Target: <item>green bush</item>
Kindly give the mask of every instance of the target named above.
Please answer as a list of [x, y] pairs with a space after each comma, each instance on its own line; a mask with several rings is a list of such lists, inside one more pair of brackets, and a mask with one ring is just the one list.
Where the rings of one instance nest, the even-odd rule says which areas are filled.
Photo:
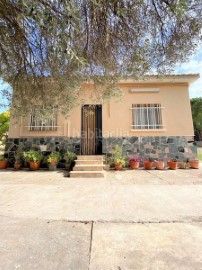
[[8, 160], [3, 156], [3, 155], [0, 155], [0, 161]]
[[60, 158], [60, 153], [55, 151], [53, 152], [49, 155], [47, 159], [47, 163], [53, 163], [57, 164], [59, 162]]
[[37, 161], [41, 161], [43, 159], [43, 155], [42, 153], [32, 149], [27, 152], [24, 152], [24, 157], [25, 161], [29, 162], [31, 161], [35, 162]]
[[113, 164], [117, 164], [117, 163], [122, 165], [123, 166], [127, 165], [126, 164], [126, 158], [122, 153], [122, 148], [118, 145], [116, 145], [114, 150], [110, 159], [110, 163]]
[[10, 117], [10, 113], [9, 111], [5, 111], [7, 112], [0, 113], [0, 140], [3, 140], [4, 143], [3, 137], [8, 133], [9, 127]]
[[68, 151], [65, 155], [65, 157], [64, 157], [66, 161], [67, 164], [71, 164], [71, 162], [75, 161], [77, 157], [77, 155], [73, 152]]
[[22, 146], [18, 146], [17, 150], [16, 151], [14, 156], [15, 160], [15, 162], [20, 163], [22, 163], [24, 158], [24, 148]]

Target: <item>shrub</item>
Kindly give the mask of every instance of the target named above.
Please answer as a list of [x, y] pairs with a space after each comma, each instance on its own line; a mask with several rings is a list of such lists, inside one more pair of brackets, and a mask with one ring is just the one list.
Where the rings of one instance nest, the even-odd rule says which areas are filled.
[[77, 157], [77, 155], [73, 152], [68, 151], [65, 155], [65, 159], [67, 164], [71, 164], [71, 162], [75, 161]]
[[43, 159], [43, 155], [42, 153], [32, 149], [26, 152], [24, 152], [24, 157], [25, 161], [29, 162], [32, 161], [32, 162], [41, 161]]
[[47, 163], [49, 163], [54, 164], [52, 163], [57, 164], [60, 159], [60, 153], [55, 151], [51, 153], [47, 158]]
[[109, 159], [111, 159], [111, 163], [116, 164], [118, 163], [122, 165], [123, 166], [127, 165], [126, 164], [126, 158], [122, 153], [122, 148], [118, 145], [116, 145], [114, 149], [114, 153], [113, 151], [111, 158]]

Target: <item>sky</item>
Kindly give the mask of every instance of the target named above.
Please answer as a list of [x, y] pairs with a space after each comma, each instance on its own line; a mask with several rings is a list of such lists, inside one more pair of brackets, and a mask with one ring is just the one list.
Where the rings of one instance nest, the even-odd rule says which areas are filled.
[[[190, 58], [186, 63], [176, 65], [176, 67], [174, 73], [177, 74], [193, 74], [198, 73], [200, 74], [200, 78], [194, 83], [189, 87], [189, 90], [190, 98], [198, 97], [202, 97], [202, 45], [200, 46], [199, 46], [195, 53]], [[6, 86], [4, 85], [3, 87], [3, 83], [0, 79], [0, 103], [6, 104], [6, 100], [3, 98], [3, 94], [1, 93], [1, 89]], [[0, 113], [6, 110], [6, 108], [0, 108]]]
[[[5, 88], [9, 87], [9, 85], [3, 82], [3, 81], [0, 77], [0, 105], [1, 105], [2, 104], [6, 106], [7, 104], [7, 100], [4, 96], [3, 89], [7, 89]], [[7, 107], [2, 107], [0, 106], [0, 114], [1, 113], [7, 110], [9, 108]]]
[[195, 54], [193, 55], [192, 56], [187, 63], [180, 64], [176, 66], [175, 72], [178, 74], [189, 74], [198, 73], [200, 74], [200, 78], [194, 83], [189, 87], [189, 90], [190, 98], [198, 97], [202, 97], [202, 45], [200, 46], [199, 46]]

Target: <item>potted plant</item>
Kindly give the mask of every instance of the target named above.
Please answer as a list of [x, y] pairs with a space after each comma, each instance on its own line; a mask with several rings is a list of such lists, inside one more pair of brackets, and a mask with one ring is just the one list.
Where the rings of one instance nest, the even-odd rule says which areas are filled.
[[124, 156], [123, 158], [121, 158], [115, 159], [115, 164], [114, 162], [115, 170], [122, 170], [126, 163]]
[[165, 162], [161, 160], [155, 160], [154, 163], [155, 161], [155, 166], [157, 170], [164, 170], [165, 168]]
[[169, 169], [174, 170], [176, 170], [178, 168], [178, 164], [177, 159], [172, 159], [168, 161], [167, 162]]
[[142, 158], [137, 156], [131, 156], [129, 160], [130, 167], [133, 169], [138, 169], [139, 167], [140, 162], [142, 162]]
[[0, 169], [6, 169], [8, 166], [8, 160], [2, 155], [0, 155]]
[[122, 152], [122, 148], [120, 146], [116, 145], [113, 153], [111, 157], [111, 163], [113, 163], [115, 167], [115, 170], [120, 170], [124, 167], [126, 163], [126, 159], [123, 155]]
[[186, 169], [188, 165], [189, 159], [184, 160], [180, 161], [178, 163], [178, 168], [181, 169]]
[[111, 160], [111, 156], [110, 156], [107, 154], [104, 161], [104, 168], [105, 170], [109, 170], [112, 164]]
[[147, 170], [151, 170], [153, 167], [154, 163], [154, 159], [150, 157], [151, 158], [147, 158], [144, 162], [144, 168]]
[[199, 160], [197, 159], [193, 160], [189, 160], [190, 168], [197, 169], [199, 169]]
[[40, 163], [43, 158], [43, 154], [42, 153], [32, 149], [27, 152], [24, 152], [24, 156], [25, 162], [26, 160], [29, 164], [30, 171], [31, 170], [38, 170], [40, 167]]
[[20, 170], [22, 167], [23, 160], [24, 158], [24, 154], [23, 147], [21, 146], [19, 146], [16, 151], [14, 156], [15, 160], [14, 167], [16, 170]]
[[60, 153], [55, 151], [53, 152], [47, 157], [47, 161], [48, 165], [50, 171], [55, 171], [57, 167], [57, 165], [60, 159]]
[[65, 155], [66, 165], [66, 169], [69, 171], [71, 171], [73, 168], [75, 164], [75, 159], [76, 161], [77, 156], [74, 152], [68, 151]]

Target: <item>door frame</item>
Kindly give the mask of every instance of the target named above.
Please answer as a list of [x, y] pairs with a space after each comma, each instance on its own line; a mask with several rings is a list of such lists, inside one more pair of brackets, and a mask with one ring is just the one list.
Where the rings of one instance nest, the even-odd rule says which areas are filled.
[[81, 155], [87, 155], [87, 154], [83, 154], [83, 143], [85, 143], [83, 139], [84, 134], [83, 133], [83, 108], [93, 106], [95, 106], [96, 110], [96, 116], [95, 114], [96, 119], [96, 123], [95, 132], [96, 135], [95, 154], [88, 154], [90, 155], [101, 155], [102, 153], [102, 104], [85, 104], [81, 106], [81, 152], [80, 150]]

